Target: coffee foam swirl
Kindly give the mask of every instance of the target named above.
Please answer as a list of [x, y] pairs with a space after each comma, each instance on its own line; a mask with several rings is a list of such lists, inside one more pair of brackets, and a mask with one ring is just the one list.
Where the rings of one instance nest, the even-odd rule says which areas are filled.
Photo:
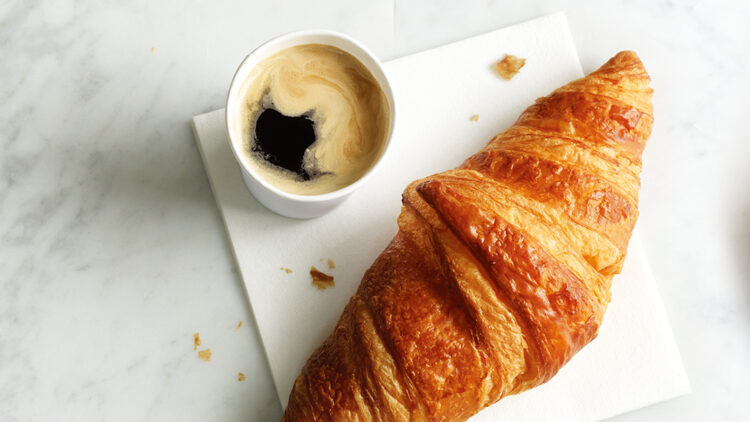
[[[364, 175], [374, 164], [382, 153], [389, 128], [389, 104], [378, 83], [366, 67], [353, 56], [335, 47], [315, 44], [290, 47], [265, 59], [256, 66], [242, 85], [241, 92], [243, 100], [239, 122], [244, 151], [251, 156], [251, 164], [261, 177], [285, 192], [307, 195], [319, 194], [334, 191], [352, 183]], [[303, 168], [320, 176], [307, 181], [301, 180], [296, 174], [271, 164], [251, 152], [254, 139], [254, 126], [259, 113], [266, 108], [272, 108], [287, 116], [308, 115], [315, 123], [316, 140], [304, 153]]]

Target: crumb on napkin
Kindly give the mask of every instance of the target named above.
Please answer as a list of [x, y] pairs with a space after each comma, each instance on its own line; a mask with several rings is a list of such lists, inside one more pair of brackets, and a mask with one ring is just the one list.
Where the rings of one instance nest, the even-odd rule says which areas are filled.
[[246, 376], [241, 372], [238, 372], [238, 382], [242, 382], [242, 381], [246, 380]]
[[475, 114], [471, 116], [469, 120], [474, 122], [478, 121], [479, 117], [478, 114]]
[[201, 344], [201, 340], [198, 332], [196, 332], [193, 337], [194, 337], [194, 350], [196, 350], [198, 346], [202, 345]]
[[310, 270], [310, 274], [312, 277], [312, 284], [319, 289], [325, 289], [329, 287], [333, 287], [335, 285], [334, 281], [334, 277], [324, 273], [320, 272], [316, 267], [312, 266]]
[[289, 268], [284, 267], [280, 267], [281, 270], [288, 274], [292, 273], [292, 270]]
[[237, 329], [241, 328], [243, 324], [243, 321], [240, 320], [237, 325], [236, 328]]
[[506, 80], [511, 80], [520, 70], [525, 64], [526, 59], [515, 57], [515, 56], [506, 54], [503, 59], [497, 62], [495, 66], [495, 70], [497, 74]]
[[211, 348], [199, 351], [198, 352], [198, 358], [204, 361], [210, 361], [211, 359]]
[[335, 269], [335, 264], [333, 260], [329, 259], [327, 261], [328, 268], [331, 269]]

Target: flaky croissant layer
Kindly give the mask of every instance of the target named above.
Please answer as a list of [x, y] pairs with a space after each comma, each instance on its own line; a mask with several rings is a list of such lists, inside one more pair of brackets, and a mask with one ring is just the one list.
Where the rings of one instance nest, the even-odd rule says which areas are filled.
[[500, 134], [458, 168], [415, 181], [406, 188], [396, 236], [367, 271], [356, 294], [351, 298], [333, 332], [309, 359], [294, 384], [283, 421], [462, 421], [505, 396], [518, 393], [548, 381], [574, 354], [595, 337], [610, 297], [611, 279], [621, 268], [636, 219], [641, 155], [653, 124], [650, 79], [636, 53], [625, 51], [616, 55], [598, 70], [553, 92], [526, 109], [511, 128]]

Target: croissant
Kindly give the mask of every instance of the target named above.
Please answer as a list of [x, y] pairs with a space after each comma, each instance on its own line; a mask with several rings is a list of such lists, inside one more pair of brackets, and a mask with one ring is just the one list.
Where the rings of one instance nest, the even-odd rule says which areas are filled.
[[309, 358], [294, 386], [282, 421], [463, 421], [507, 395], [516, 394], [548, 381], [578, 350], [595, 338], [609, 300], [612, 277], [621, 270], [636, 219], [641, 155], [653, 124], [650, 79], [636, 53], [620, 52], [592, 74], [565, 85], [527, 108], [511, 128], [493, 138], [489, 144], [458, 167], [411, 183], [404, 191], [398, 233], [366, 272], [357, 291], [346, 306], [332, 334]]

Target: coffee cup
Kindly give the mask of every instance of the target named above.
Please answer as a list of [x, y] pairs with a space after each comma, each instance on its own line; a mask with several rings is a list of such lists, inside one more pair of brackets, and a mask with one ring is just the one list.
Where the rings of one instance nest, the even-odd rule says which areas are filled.
[[[395, 110], [394, 97], [389, 81], [381, 63], [374, 54], [353, 38], [337, 32], [322, 30], [314, 30], [289, 33], [270, 40], [252, 51], [240, 64], [231, 82], [225, 109], [227, 129], [231, 148], [240, 167], [244, 183], [255, 198], [268, 209], [283, 216], [301, 219], [317, 217], [330, 211], [340, 204], [353, 192], [373, 177], [389, 148], [395, 122]], [[363, 173], [350, 183], [328, 192], [309, 194], [288, 191], [266, 175], [253, 160], [253, 155], [249, 153], [246, 138], [249, 135], [241, 130], [247, 126], [241, 120], [248, 117], [243, 115], [243, 102], [247, 101], [243, 87], [248, 79], [253, 77], [254, 71], [264, 60], [290, 48], [307, 45], [330, 46], [350, 55], [365, 67], [381, 92], [386, 104], [382, 138], [374, 157]]]

